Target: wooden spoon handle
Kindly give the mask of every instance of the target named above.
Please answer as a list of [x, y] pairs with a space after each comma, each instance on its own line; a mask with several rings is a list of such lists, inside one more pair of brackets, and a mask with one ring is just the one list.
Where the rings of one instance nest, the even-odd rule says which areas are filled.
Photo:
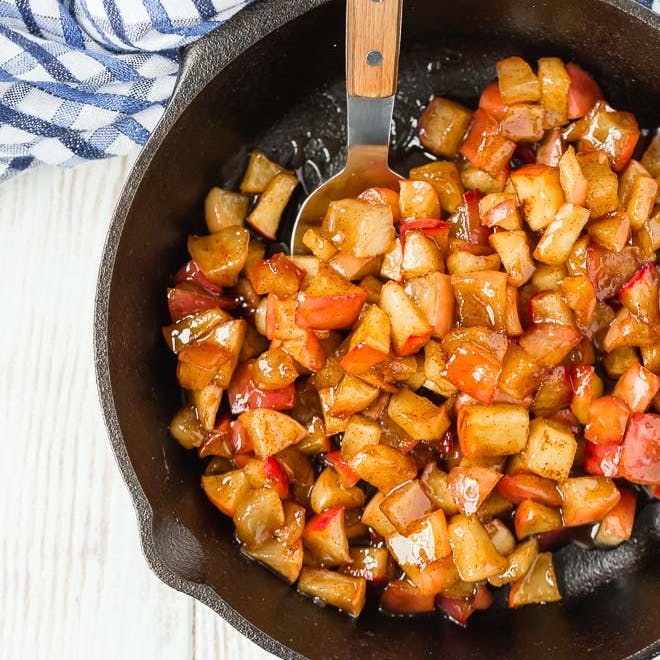
[[347, 51], [346, 55], [347, 69], [347, 92], [355, 96], [371, 98], [385, 98], [393, 95], [396, 91], [401, 27], [401, 19], [403, 0], [347, 0]]

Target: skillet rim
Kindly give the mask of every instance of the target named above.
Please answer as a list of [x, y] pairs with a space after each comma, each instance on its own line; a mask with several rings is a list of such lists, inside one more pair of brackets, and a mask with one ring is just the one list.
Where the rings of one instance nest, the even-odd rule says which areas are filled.
[[[212, 609], [243, 635], [267, 651], [285, 660], [305, 660], [305, 656], [289, 648], [261, 630], [223, 600], [222, 596], [210, 586], [182, 578], [161, 560], [155, 546], [153, 531], [154, 517], [153, 509], [143, 490], [130, 460], [120, 425], [111, 385], [108, 348], [108, 318], [112, 276], [122, 232], [135, 196], [154, 156], [175, 123], [195, 98], [226, 66], [267, 35], [306, 13], [332, 0], [298, 0], [294, 3], [286, 0], [257, 0], [233, 16], [224, 24], [184, 50], [178, 77], [170, 100], [159, 122], [139, 154], [127, 177], [114, 210], [105, 240], [98, 274], [94, 307], [93, 345], [97, 387], [104, 421], [114, 455], [136, 511], [142, 549], [150, 569], [167, 585], [194, 598]], [[634, 0], [596, 0], [649, 25], [660, 36], [660, 16]], [[660, 653], [660, 639], [621, 660], [650, 660]]]

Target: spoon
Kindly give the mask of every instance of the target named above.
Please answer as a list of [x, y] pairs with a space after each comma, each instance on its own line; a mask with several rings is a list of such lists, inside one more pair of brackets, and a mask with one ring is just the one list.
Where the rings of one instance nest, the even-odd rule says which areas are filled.
[[291, 241], [291, 254], [302, 254], [310, 252], [301, 241], [308, 228], [319, 225], [331, 201], [356, 196], [368, 187], [383, 187], [398, 190], [401, 177], [389, 168], [388, 155], [392, 115], [396, 90], [403, 0], [347, 0], [346, 49], [347, 130], [347, 155], [344, 169], [317, 188], [303, 203], [295, 220]]

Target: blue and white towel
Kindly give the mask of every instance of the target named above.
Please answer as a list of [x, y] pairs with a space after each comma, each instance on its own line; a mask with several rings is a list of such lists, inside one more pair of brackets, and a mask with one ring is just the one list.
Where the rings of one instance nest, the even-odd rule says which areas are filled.
[[[0, 0], [0, 181], [42, 162], [67, 167], [91, 160], [126, 153], [144, 144], [161, 116], [173, 90], [179, 64], [180, 49], [221, 24], [252, 0]], [[660, 0], [653, 0], [653, 9], [660, 12]], [[652, 0], [638, 0], [650, 7]]]

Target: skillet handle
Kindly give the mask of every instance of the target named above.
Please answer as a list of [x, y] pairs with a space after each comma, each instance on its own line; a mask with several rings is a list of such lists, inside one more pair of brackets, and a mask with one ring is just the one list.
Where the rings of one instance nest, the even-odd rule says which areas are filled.
[[371, 98], [385, 98], [396, 94], [403, 0], [347, 0], [346, 65], [346, 87], [349, 95]]

